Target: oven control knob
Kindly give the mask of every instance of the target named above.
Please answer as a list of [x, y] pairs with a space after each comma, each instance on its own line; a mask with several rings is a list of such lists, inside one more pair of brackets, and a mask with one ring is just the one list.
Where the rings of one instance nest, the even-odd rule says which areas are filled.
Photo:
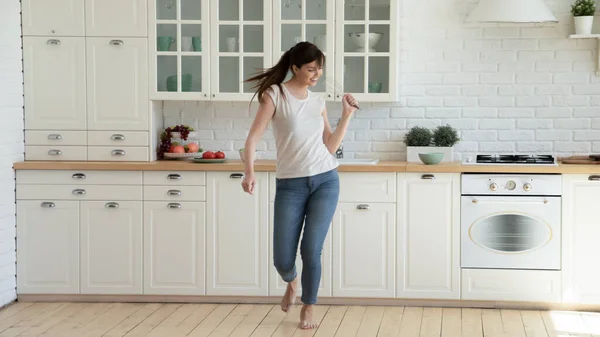
[[530, 191], [532, 189], [532, 185], [529, 183], [525, 183], [523, 187], [524, 190], [526, 191]]
[[496, 191], [498, 189], [498, 185], [495, 183], [491, 183], [489, 187], [491, 191]]

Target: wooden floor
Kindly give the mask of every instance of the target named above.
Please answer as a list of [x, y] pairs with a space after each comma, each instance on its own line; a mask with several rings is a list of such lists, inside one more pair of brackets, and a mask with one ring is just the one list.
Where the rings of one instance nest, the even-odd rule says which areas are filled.
[[300, 306], [295, 306], [289, 314], [282, 313], [278, 305], [220, 304], [92, 303], [45, 303], [19, 302], [0, 310], [0, 337], [15, 336], [53, 336], [60, 337], [75, 336], [79, 337], [92, 336], [147, 336], [151, 337], [206, 336], [278, 336], [330, 336], [351, 337], [355, 336], [442, 337], [485, 337], [600, 336], [600, 313], [556, 311], [504, 310], [460, 308], [349, 306], [318, 306], [316, 313], [320, 326], [317, 330], [305, 331], [297, 329]]

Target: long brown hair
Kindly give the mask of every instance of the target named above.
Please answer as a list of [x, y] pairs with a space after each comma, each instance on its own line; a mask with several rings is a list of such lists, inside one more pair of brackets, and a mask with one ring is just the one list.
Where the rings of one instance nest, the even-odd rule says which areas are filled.
[[320, 67], [325, 63], [325, 57], [322, 51], [315, 45], [309, 42], [300, 42], [284, 53], [276, 65], [259, 73], [244, 82], [257, 82], [253, 87], [257, 89], [250, 102], [250, 104], [256, 95], [261, 103], [264, 94], [274, 83], [278, 86], [283, 98], [283, 90], [281, 86], [286, 77], [288, 72], [294, 65], [299, 68], [303, 65], [316, 61]]

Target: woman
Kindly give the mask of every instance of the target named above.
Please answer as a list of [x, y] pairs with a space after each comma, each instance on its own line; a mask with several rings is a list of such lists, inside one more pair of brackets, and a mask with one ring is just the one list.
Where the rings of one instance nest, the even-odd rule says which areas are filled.
[[[305, 330], [317, 327], [313, 320], [313, 306], [316, 302], [321, 275], [321, 255], [324, 242], [337, 205], [339, 193], [338, 163], [333, 154], [341, 144], [351, 116], [357, 103], [350, 94], [344, 95], [342, 116], [334, 133], [331, 129], [327, 117], [324, 100], [307, 89], [316, 85], [322, 73], [325, 56], [316, 46], [308, 42], [300, 42], [284, 54], [275, 66], [246, 81], [256, 83], [259, 107], [245, 144], [245, 177], [242, 183], [244, 191], [252, 194], [255, 187], [255, 179], [253, 165], [256, 146], [269, 122], [272, 122], [277, 152], [276, 177], [276, 194], [274, 204], [274, 234], [273, 238], [274, 264], [282, 279], [289, 284], [280, 305], [286, 313], [295, 301], [298, 280], [295, 264], [297, 248], [304, 223], [304, 231], [300, 249], [303, 265], [301, 280], [303, 305], [300, 316], [300, 327]], [[293, 77], [283, 84], [288, 71], [292, 71]]]

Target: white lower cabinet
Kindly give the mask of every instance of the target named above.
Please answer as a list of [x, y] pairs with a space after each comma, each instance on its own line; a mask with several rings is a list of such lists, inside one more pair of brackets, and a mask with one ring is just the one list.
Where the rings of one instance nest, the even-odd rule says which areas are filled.
[[466, 300], [514, 301], [537, 302], [547, 302], [556, 303], [560, 302], [561, 296], [561, 271], [542, 270], [478, 269], [462, 269], [462, 294], [461, 299]]
[[370, 297], [393, 298], [395, 294], [395, 290], [396, 210], [395, 203], [372, 203], [368, 204], [348, 203], [339, 203], [333, 221], [333, 283], [332, 296], [337, 297]]
[[49, 200], [18, 200], [17, 205], [17, 293], [24, 294], [79, 294], [80, 275], [79, 270], [80, 257], [79, 250], [79, 224], [80, 220], [79, 201]]
[[81, 220], [80, 224], [81, 238], [81, 294], [142, 294], [142, 201], [82, 201], [81, 206]]
[[144, 294], [186, 295], [205, 295], [205, 218], [206, 202], [174, 202], [162, 201], [160, 202], [144, 202]]
[[269, 257], [268, 220], [268, 172], [255, 172], [256, 184], [253, 196], [243, 192], [241, 185], [243, 174], [236, 172], [207, 172], [207, 295], [232, 295], [267, 296], [269, 291], [268, 282]]
[[562, 197], [563, 201], [562, 237], [563, 241], [562, 270], [563, 302], [569, 303], [600, 304], [600, 271], [597, 267], [597, 261], [600, 254], [600, 219], [596, 211], [600, 200], [600, 175], [574, 174], [564, 174], [563, 179]]
[[460, 299], [460, 175], [448, 173], [425, 174], [419, 173], [398, 173], [398, 232], [397, 241], [398, 263], [397, 298], [452, 299]]

